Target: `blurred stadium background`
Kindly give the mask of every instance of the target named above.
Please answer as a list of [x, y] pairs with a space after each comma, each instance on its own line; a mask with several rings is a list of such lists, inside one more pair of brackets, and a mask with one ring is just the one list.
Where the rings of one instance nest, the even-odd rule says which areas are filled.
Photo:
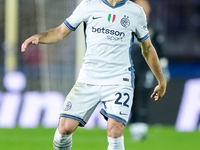
[[[29, 46], [25, 53], [20, 52], [21, 43], [28, 37], [36, 33], [41, 32], [59, 25], [69, 16], [80, 1], [61, 0], [57, 1], [51, 0], [0, 0], [0, 149], [11, 150], [18, 149], [23, 150], [17, 143], [6, 148], [5, 145], [10, 139], [12, 144], [18, 141], [17, 135], [22, 133], [25, 137], [25, 132], [32, 134], [32, 132], [40, 134], [45, 144], [45, 138], [49, 139], [45, 134], [51, 136], [49, 144], [53, 136], [54, 130], [41, 128], [40, 125], [46, 128], [55, 128], [57, 124], [57, 118], [65, 95], [67, 95], [76, 80], [77, 71], [82, 61], [80, 58], [84, 52], [84, 45], [80, 42], [82, 37], [77, 36], [76, 32], [71, 33], [71, 35], [59, 43], [48, 45]], [[152, 146], [154, 149], [174, 149], [189, 150], [187, 149], [199, 150], [200, 144], [196, 139], [200, 138], [198, 130], [200, 121], [200, 22], [200, 0], [149, 0], [152, 8], [151, 14], [156, 22], [160, 24], [163, 30], [165, 36], [164, 41], [164, 52], [169, 61], [169, 69], [171, 77], [165, 97], [161, 101], [157, 102], [151, 101], [149, 107], [149, 117], [148, 122], [151, 126], [150, 133], [157, 135], [157, 130], [161, 132], [158, 138], [154, 137], [156, 140], [163, 139], [163, 141], [150, 141], [155, 145], [150, 145], [147, 143], [131, 143], [141, 150]], [[51, 104], [59, 110], [55, 110], [52, 106], [46, 106], [44, 100], [45, 96], [51, 100]], [[15, 43], [11, 51], [14, 50], [14, 58], [7, 52], [13, 43]], [[14, 23], [14, 27], [17, 27], [16, 32], [10, 29], [9, 23]], [[4, 77], [11, 71], [20, 71], [8, 77]], [[94, 132], [97, 137], [100, 133], [98, 128], [94, 128]], [[165, 140], [174, 137], [178, 136], [167, 144]], [[17, 20], [13, 22], [13, 19], [7, 19], [16, 15]], [[60, 99], [59, 104], [56, 104], [54, 97]], [[15, 8], [12, 3], [19, 4], [15, 13]], [[179, 131], [194, 132], [190, 134], [186, 133], [178, 133]], [[48, 149], [52, 146], [45, 148], [27, 148], [30, 149]], [[10, 67], [9, 60], [16, 63]], [[79, 129], [77, 135], [82, 132], [85, 130]], [[14, 138], [10, 138], [11, 134], [16, 134]], [[195, 146], [191, 149], [185, 145]], [[26, 129], [22, 130], [21, 128], [35, 128], [33, 129]], [[160, 147], [154, 147], [160, 142]], [[172, 144], [177, 142], [177, 148]], [[173, 147], [166, 147], [169, 143]], [[21, 86], [15, 86], [18, 82]], [[104, 145], [107, 139], [103, 139]], [[11, 42], [9, 39], [9, 35], [11, 35]], [[126, 129], [125, 134], [129, 136]], [[12, 36], [16, 36], [16, 39], [12, 38]], [[185, 147], [180, 146], [182, 143]], [[51, 134], [47, 134], [48, 130]], [[35, 129], [38, 128], [38, 133]], [[162, 127], [160, 125], [169, 127]], [[191, 141], [189, 145], [189, 138]], [[79, 144], [81, 143], [79, 138]]]

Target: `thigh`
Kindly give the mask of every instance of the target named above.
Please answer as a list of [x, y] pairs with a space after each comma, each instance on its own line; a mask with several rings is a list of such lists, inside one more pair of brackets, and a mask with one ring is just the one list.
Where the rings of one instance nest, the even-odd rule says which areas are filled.
[[98, 104], [100, 100], [99, 93], [100, 86], [90, 85], [77, 82], [79, 83], [76, 83], [66, 98], [64, 105], [61, 112], [60, 117], [63, 117], [72, 119], [78, 121], [80, 126], [84, 126], [87, 122]]
[[110, 118], [114, 119], [119, 122], [123, 123], [125, 126], [127, 123], [129, 118], [132, 105], [133, 101], [133, 88], [130, 86], [120, 85], [116, 85], [118, 86], [104, 86], [104, 90], [102, 92], [102, 101], [104, 105], [104, 106], [101, 110], [101, 114], [106, 118]]

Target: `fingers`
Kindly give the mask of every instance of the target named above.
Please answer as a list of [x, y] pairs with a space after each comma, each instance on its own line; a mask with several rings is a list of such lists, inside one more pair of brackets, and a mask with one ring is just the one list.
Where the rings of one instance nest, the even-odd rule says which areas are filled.
[[28, 44], [25, 42], [24, 42], [21, 47], [21, 52], [24, 52], [26, 49]]
[[24, 52], [29, 44], [33, 44], [34, 45], [38, 44], [38, 40], [36, 38], [32, 37], [30, 38], [29, 38], [26, 40], [25, 41], [21, 46], [21, 52]]
[[151, 96], [151, 98], [154, 98], [155, 100], [156, 101], [160, 99], [162, 97], [158, 95], [160, 94], [156, 93], [153, 93]]
[[156, 100], [154, 101], [158, 101], [162, 96], [163, 98], [163, 96], [165, 92], [165, 90], [164, 90], [158, 86], [156, 86], [153, 93], [152, 92], [151, 98], [153, 98]]
[[161, 98], [158, 93], [154, 91], [151, 96], [151, 98], [154, 98], [155, 100], [156, 101], [160, 99]]

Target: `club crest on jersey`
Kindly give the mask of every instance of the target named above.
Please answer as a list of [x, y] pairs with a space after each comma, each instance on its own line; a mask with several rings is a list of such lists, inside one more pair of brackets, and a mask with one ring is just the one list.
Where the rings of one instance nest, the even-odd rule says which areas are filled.
[[115, 21], [116, 17], [116, 15], [110, 14], [108, 16], [108, 22], [114, 23], [113, 22]]
[[122, 26], [126, 28], [130, 25], [130, 21], [128, 16], [124, 15], [124, 16], [121, 20], [120, 22]]
[[64, 109], [66, 111], [70, 110], [72, 106], [71, 102], [69, 101], [68, 101]]

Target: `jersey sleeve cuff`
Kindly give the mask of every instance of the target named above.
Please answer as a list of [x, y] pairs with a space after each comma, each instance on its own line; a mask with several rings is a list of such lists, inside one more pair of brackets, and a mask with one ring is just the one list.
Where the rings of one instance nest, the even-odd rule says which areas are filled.
[[139, 43], [140, 42], [143, 42], [149, 38], [150, 36], [148, 32], [143, 38], [138, 38]]
[[70, 30], [75, 31], [77, 29], [72, 26], [71, 25], [66, 19], [64, 22], [64, 23]]

